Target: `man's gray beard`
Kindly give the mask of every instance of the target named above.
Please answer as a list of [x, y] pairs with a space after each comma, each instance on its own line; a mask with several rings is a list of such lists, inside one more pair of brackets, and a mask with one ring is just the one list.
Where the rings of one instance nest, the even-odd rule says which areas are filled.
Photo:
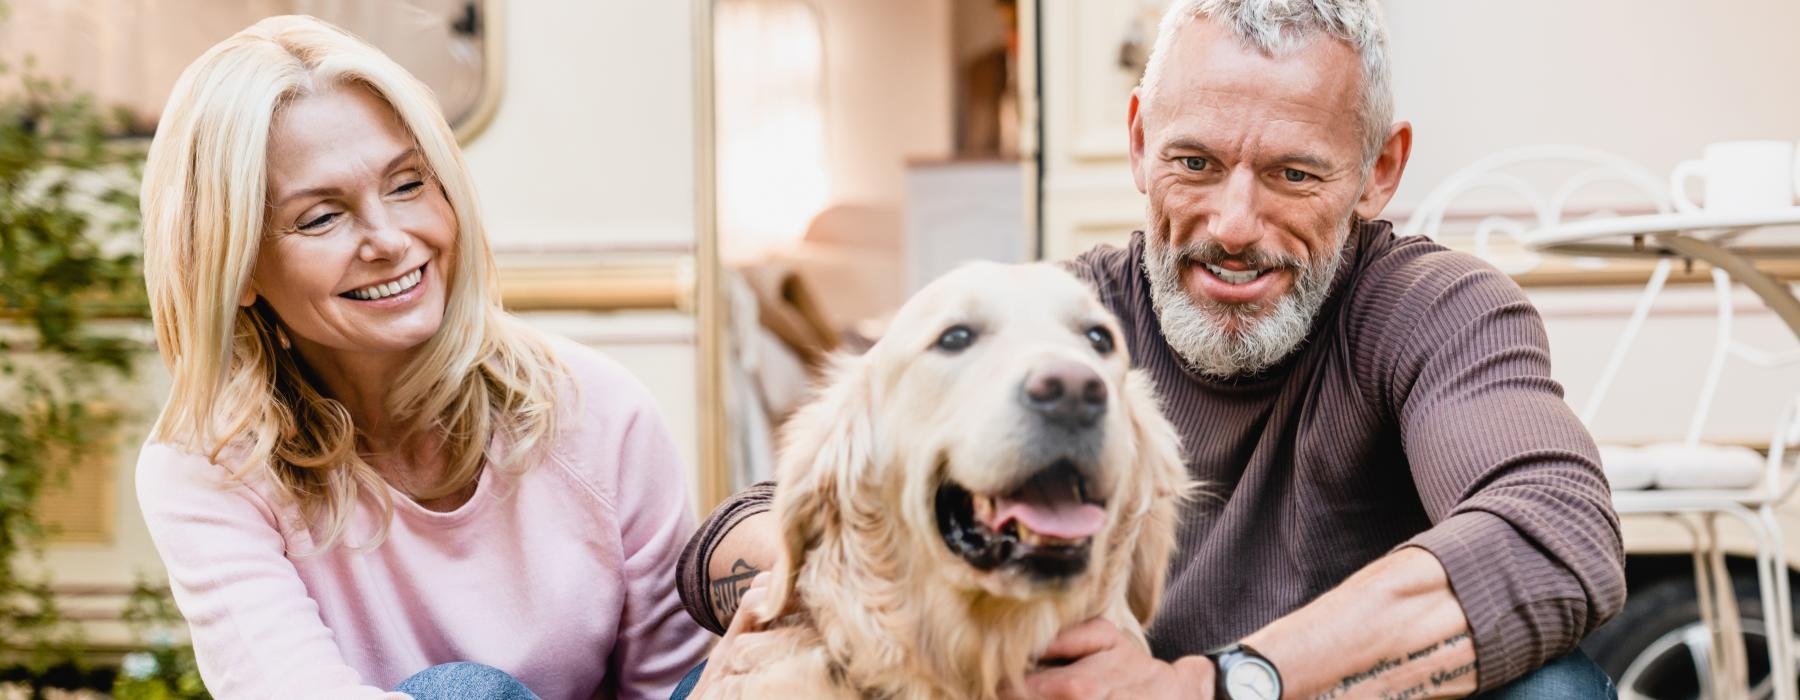
[[[1213, 240], [1198, 241], [1177, 252], [1147, 232], [1143, 265], [1149, 281], [1152, 300], [1165, 340], [1186, 363], [1191, 370], [1217, 379], [1256, 374], [1278, 363], [1305, 340], [1313, 319], [1329, 294], [1341, 258], [1343, 236], [1327, 257], [1311, 266], [1288, 262], [1296, 274], [1295, 283], [1265, 314], [1261, 304], [1228, 305], [1209, 300], [1198, 305], [1183, 286], [1181, 276], [1183, 259], [1206, 261], [1218, 259], [1223, 252]], [[1227, 331], [1227, 322], [1235, 319], [1237, 331]]]

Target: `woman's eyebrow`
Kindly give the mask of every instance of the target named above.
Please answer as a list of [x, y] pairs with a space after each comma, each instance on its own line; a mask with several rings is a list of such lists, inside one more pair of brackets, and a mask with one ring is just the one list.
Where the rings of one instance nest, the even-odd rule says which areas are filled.
[[415, 146], [406, 149], [389, 161], [388, 165], [384, 168], [383, 172], [391, 172], [398, 168], [401, 164], [418, 154], [418, 148]]
[[[314, 196], [339, 196], [343, 194], [343, 190], [337, 187], [329, 186], [301, 189], [284, 195], [274, 204], [277, 208], [295, 199]], [[392, 172], [405, 162], [418, 154], [418, 149], [414, 146], [403, 151], [390, 160], [383, 170], [384, 173]]]

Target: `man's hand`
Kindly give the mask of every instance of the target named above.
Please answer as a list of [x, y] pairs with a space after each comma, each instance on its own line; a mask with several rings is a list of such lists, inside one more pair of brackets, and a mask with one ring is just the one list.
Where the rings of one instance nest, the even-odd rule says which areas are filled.
[[1044, 654], [1044, 661], [1068, 660], [1068, 665], [1043, 669], [1026, 675], [1023, 689], [1008, 689], [1002, 696], [1008, 700], [1037, 699], [1041, 700], [1121, 698], [1132, 700], [1152, 700], [1163, 698], [1190, 700], [1212, 700], [1215, 685], [1213, 664], [1205, 657], [1185, 657], [1172, 664], [1158, 660], [1107, 620], [1096, 618], [1062, 631]]
[[760, 619], [771, 575], [766, 572], [757, 575], [742, 596], [735, 609], [748, 612], [734, 616], [726, 633], [712, 650], [700, 679], [689, 696], [693, 698], [714, 697], [726, 688], [736, 684], [737, 677], [753, 669], [756, 655], [752, 648], [758, 645], [758, 635], [766, 628], [766, 623]]

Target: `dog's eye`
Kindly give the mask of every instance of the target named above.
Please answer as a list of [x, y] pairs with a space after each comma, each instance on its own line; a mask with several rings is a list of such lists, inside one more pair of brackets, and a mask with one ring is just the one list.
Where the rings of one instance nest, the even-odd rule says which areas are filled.
[[938, 338], [935, 345], [938, 349], [954, 353], [965, 349], [973, 343], [976, 337], [976, 333], [966, 326], [958, 325], [945, 330]]
[[1104, 327], [1100, 326], [1091, 327], [1085, 334], [1095, 351], [1102, 355], [1109, 355], [1115, 349], [1115, 342], [1112, 333]]

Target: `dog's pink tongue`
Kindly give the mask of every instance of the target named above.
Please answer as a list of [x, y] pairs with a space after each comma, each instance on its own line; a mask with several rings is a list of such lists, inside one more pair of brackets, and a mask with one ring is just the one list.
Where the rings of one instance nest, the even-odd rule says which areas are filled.
[[1042, 535], [1065, 540], [1077, 540], [1089, 537], [1099, 532], [1104, 525], [1106, 517], [1105, 511], [1097, 505], [1072, 501], [1044, 502], [1017, 501], [1006, 499], [996, 499], [995, 510], [995, 520], [991, 527], [997, 531], [1007, 523], [1016, 519], [1032, 530]]

